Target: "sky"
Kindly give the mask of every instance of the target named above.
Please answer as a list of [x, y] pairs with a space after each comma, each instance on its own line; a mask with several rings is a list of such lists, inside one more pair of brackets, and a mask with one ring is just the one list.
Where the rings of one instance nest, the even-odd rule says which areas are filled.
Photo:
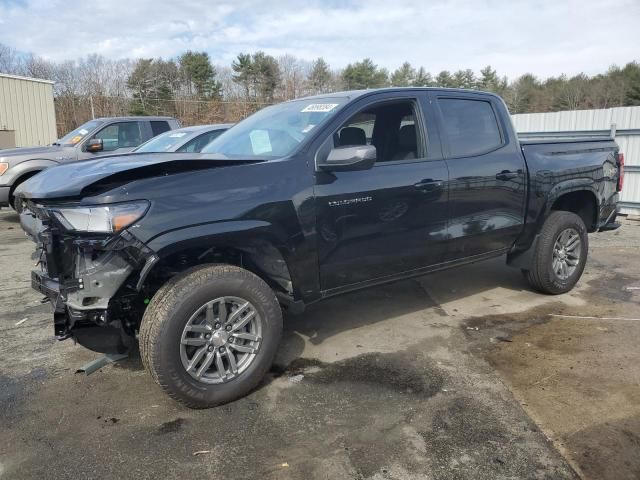
[[397, 0], [307, 0], [303, 1], [283, 0], [188, 0], [184, 1], [146, 0], [0, 0], [0, 43], [53, 60], [71, 60], [96, 52], [110, 58], [162, 57], [171, 58], [187, 50], [207, 51], [215, 64], [230, 64], [239, 52], [263, 51], [274, 56], [291, 54], [306, 60], [322, 57], [335, 69], [369, 56], [377, 65], [393, 70], [406, 60], [435, 74], [442, 70], [479, 69], [490, 63], [500, 74], [514, 78], [529, 71], [543, 78], [564, 73], [571, 75], [583, 72], [591, 75], [603, 72], [610, 66], [640, 59], [640, 0], [445, 0], [423, 1]]

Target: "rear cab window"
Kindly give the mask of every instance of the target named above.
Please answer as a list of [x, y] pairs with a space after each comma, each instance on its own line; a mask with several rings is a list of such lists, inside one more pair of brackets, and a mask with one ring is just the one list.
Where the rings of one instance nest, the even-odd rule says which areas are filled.
[[172, 129], [167, 121], [150, 121], [151, 131], [152, 129], [152, 135], [155, 136], [170, 130]]
[[498, 148], [505, 144], [499, 126], [498, 119], [490, 101], [478, 99], [460, 98], [439, 98], [438, 102], [442, 119], [443, 134], [448, 144], [450, 157], [463, 157], [485, 154]]

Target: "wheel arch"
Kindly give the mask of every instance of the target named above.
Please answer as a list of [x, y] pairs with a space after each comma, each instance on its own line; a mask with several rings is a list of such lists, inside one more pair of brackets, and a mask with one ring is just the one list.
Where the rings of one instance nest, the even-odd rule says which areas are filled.
[[11, 199], [16, 188], [26, 180], [47, 168], [58, 165], [58, 163], [52, 160], [44, 159], [32, 159], [20, 163], [9, 169], [5, 175], [3, 180], [10, 185], [9, 196], [9, 202], [12, 203]]
[[574, 213], [580, 217], [584, 222], [588, 232], [593, 232], [597, 230], [599, 219], [599, 212], [596, 192], [591, 188], [580, 188], [561, 191], [548, 202], [548, 208], [546, 212], [545, 219], [554, 211], [568, 211]]
[[145, 289], [155, 289], [172, 277], [189, 268], [200, 265], [216, 263], [223, 263], [243, 268], [261, 277], [282, 298], [293, 300], [298, 297], [288, 263], [288, 249], [271, 224], [261, 221], [239, 221], [217, 223], [191, 227], [170, 232], [157, 236], [148, 243], [149, 248], [155, 252], [157, 259], [143, 275], [141, 287]]
[[569, 211], [579, 216], [584, 222], [588, 232], [593, 232], [597, 230], [599, 219], [599, 211], [597, 199], [597, 193], [593, 185], [586, 185], [578, 179], [560, 183], [550, 190], [545, 207], [540, 212], [532, 234], [533, 238], [527, 249], [511, 251], [507, 256], [507, 264], [515, 268], [528, 269], [531, 265], [533, 254], [537, 246], [539, 233], [549, 216], [555, 211]]

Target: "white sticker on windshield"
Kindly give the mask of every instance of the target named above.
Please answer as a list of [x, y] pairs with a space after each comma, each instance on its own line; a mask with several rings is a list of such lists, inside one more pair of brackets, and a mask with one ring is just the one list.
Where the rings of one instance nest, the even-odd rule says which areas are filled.
[[184, 132], [176, 132], [178, 133], [173, 133], [169, 135], [169, 137], [174, 138], [180, 138], [186, 135], [186, 133]]
[[307, 125], [302, 131], [302, 133], [306, 133], [305, 134], [312, 130], [315, 126], [314, 124], [309, 124], [311, 125]]
[[329, 112], [339, 105], [334, 103], [332, 104], [310, 104], [300, 111], [302, 112]]
[[88, 132], [88, 130], [84, 129], [80, 129], [79, 132], [79, 134], [84, 135], [86, 135]]
[[252, 146], [253, 154], [258, 155], [271, 152], [272, 148], [268, 131], [264, 130], [252, 130], [249, 135]]

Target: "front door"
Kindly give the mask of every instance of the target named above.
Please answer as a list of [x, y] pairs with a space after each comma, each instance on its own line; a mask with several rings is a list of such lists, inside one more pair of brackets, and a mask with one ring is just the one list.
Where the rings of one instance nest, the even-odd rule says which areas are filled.
[[124, 153], [129, 152], [142, 143], [143, 139], [141, 128], [141, 123], [137, 121], [126, 121], [124, 122], [117, 122], [106, 126], [93, 135], [91, 139], [101, 139], [103, 143], [103, 150], [99, 152], [95, 153], [88, 152], [84, 150], [79, 155], [84, 159], [89, 159], [100, 155]]
[[371, 144], [377, 148], [377, 160], [373, 169], [357, 171], [317, 172], [315, 189], [320, 277], [322, 290], [335, 290], [407, 272], [441, 262], [445, 254], [447, 218], [447, 169], [437, 140], [430, 141], [423, 113], [429, 106], [426, 98], [397, 96], [392, 99], [376, 101], [369, 99], [366, 106], [356, 107], [350, 119], [341, 125], [327, 140], [332, 147]]

